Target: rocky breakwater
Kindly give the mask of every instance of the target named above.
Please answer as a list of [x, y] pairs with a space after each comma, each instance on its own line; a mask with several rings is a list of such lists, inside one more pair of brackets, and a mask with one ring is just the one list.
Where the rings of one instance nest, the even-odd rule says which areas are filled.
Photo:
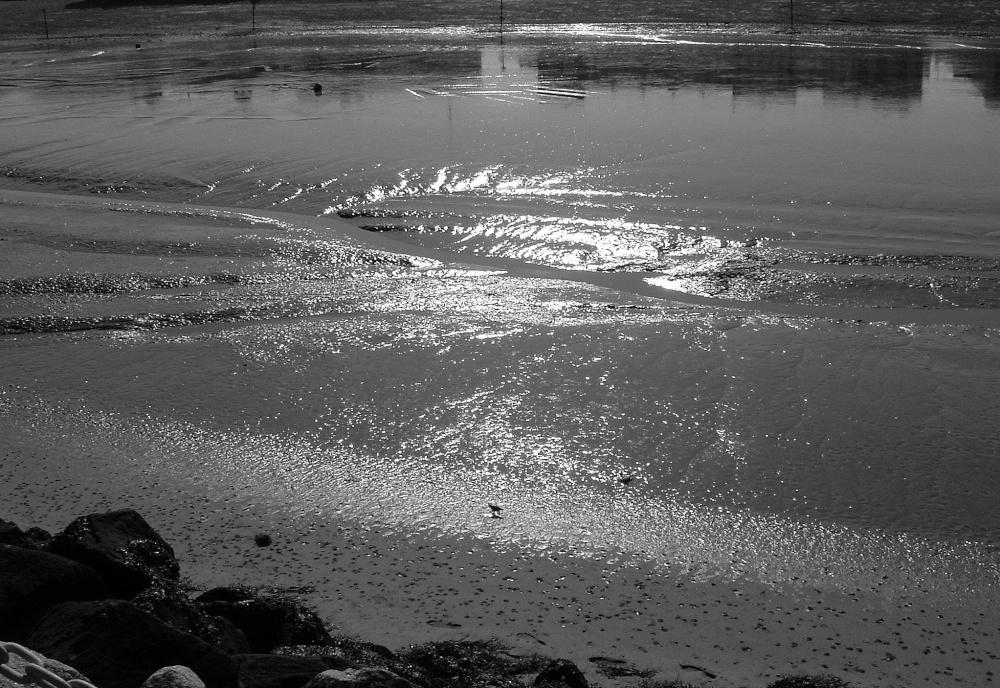
[[[551, 688], [586, 688], [588, 682], [578, 668], [566, 661], [506, 654], [500, 645], [486, 642], [432, 643], [397, 653], [383, 647], [343, 637], [335, 639], [314, 612], [289, 595], [235, 586], [217, 588], [198, 593], [180, 579], [180, 566], [170, 545], [134, 510], [121, 510], [79, 517], [56, 536], [35, 527], [23, 532], [15, 523], [0, 521], [0, 688], [26, 683], [75, 688], [88, 688], [85, 682], [100, 688], [330, 688], [352, 686], [402, 688], [453, 685], [533, 685]], [[33, 666], [42, 666], [65, 683], [32, 679]]]

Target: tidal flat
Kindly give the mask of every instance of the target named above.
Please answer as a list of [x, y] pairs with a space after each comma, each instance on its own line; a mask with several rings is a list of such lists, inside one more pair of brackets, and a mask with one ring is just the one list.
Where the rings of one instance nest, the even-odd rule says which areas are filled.
[[[510, 5], [504, 35], [485, 21], [367, 18], [340, 21], [259, 6], [254, 32], [236, 5], [48, 10], [49, 42], [39, 39], [35, 2], [7, 2], [24, 29], [0, 45], [0, 490], [6, 519], [56, 530], [83, 512], [135, 507], [173, 544], [194, 585], [271, 585], [297, 592], [340, 630], [392, 647], [430, 640], [498, 638], [513, 648], [572, 659], [598, 685], [634, 685], [597, 674], [602, 656], [654, 671], [657, 679], [761, 687], [783, 674], [830, 673], [860, 686], [989, 685], [1000, 668], [1000, 525], [993, 486], [1000, 484], [1000, 294], [999, 45], [987, 20], [949, 27], [824, 20], [793, 35], [773, 17], [765, 24], [627, 23], [553, 4], [579, 21], [541, 21]], [[271, 548], [253, 544], [260, 531], [273, 535]]]

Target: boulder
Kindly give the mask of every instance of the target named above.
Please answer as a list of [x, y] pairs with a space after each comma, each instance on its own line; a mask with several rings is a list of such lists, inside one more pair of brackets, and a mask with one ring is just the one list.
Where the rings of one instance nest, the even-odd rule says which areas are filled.
[[164, 666], [181, 665], [191, 668], [209, 688], [236, 688], [236, 663], [229, 655], [193, 635], [175, 629], [130, 603], [122, 600], [106, 600], [94, 602], [69, 602], [52, 607], [38, 622], [28, 637], [27, 644], [41, 653], [72, 666], [87, 674], [99, 688], [139, 688], [148, 677]]
[[340, 670], [328, 670], [319, 674], [307, 683], [304, 688], [418, 688], [415, 684], [386, 669], [374, 668], [342, 669]]
[[190, 668], [180, 665], [175, 665], [162, 668], [155, 672], [143, 683], [141, 688], [206, 688], [205, 684]]
[[157, 579], [131, 600], [132, 604], [154, 616], [174, 628], [191, 634], [223, 650], [228, 654], [243, 654], [251, 651], [245, 634], [226, 618], [207, 614], [192, 601], [180, 584], [173, 581]]
[[0, 543], [19, 547], [44, 551], [51, 545], [53, 538], [51, 534], [41, 528], [33, 527], [24, 532], [14, 523], [0, 519]]
[[248, 588], [235, 586], [211, 589], [194, 600], [201, 610], [208, 614], [226, 618], [245, 634], [252, 653], [269, 653], [277, 647], [284, 645], [300, 645], [327, 646], [332, 643], [332, 639], [318, 615], [300, 602], [286, 595], [270, 594], [259, 594]]
[[584, 674], [573, 662], [563, 659], [553, 659], [538, 674], [533, 684], [537, 688], [589, 688], [588, 682]]
[[0, 638], [23, 643], [32, 626], [50, 607], [65, 602], [99, 600], [107, 598], [107, 589], [93, 570], [77, 562], [45, 552], [7, 545], [0, 545]]
[[233, 657], [237, 663], [239, 684], [241, 688], [301, 688], [314, 677], [326, 670], [356, 668], [357, 665], [344, 659], [330, 655], [305, 657], [264, 654], [246, 654]]
[[179, 566], [172, 549], [138, 513], [130, 509], [101, 514], [94, 514], [78, 518], [53, 540], [51, 549], [53, 553], [78, 561], [94, 569], [105, 583], [111, 597], [129, 600], [156, 579], [177, 580], [179, 576]]

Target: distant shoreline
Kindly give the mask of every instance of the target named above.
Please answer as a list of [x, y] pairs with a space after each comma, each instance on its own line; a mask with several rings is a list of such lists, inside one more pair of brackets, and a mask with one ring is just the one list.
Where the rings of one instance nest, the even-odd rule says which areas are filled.
[[[414, 6], [394, 0], [326, 2], [299, 0], [284, 3], [217, 0], [189, 2], [181, 0], [2, 0], [6, 20], [0, 28], [0, 39], [40, 37], [52, 41], [71, 41], [84, 39], [230, 36], [335, 31], [350, 27], [476, 27], [487, 33], [500, 31], [499, 3], [449, 2], [438, 0]], [[988, 0], [971, 9], [957, 0], [934, 0], [903, 8], [891, 2], [871, 3], [862, 8], [841, 0], [821, 2], [806, 0], [756, 8], [731, 0], [714, 4], [710, 10], [692, 0], [675, 0], [652, 6], [639, 0], [630, 0], [597, 7], [574, 0], [552, 0], [542, 3], [528, 3], [523, 0], [505, 0], [503, 20], [506, 31], [516, 32], [518, 28], [577, 24], [662, 26], [684, 33], [709, 33], [828, 35], [870, 35], [990, 38], [1000, 37], [1000, 0]]]

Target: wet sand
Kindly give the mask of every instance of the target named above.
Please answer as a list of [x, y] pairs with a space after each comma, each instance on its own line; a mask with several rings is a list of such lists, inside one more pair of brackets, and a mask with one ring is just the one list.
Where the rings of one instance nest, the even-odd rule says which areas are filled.
[[[480, 540], [405, 534], [382, 528], [363, 528], [351, 522], [262, 513], [236, 494], [215, 488], [209, 496], [192, 486], [171, 484], [137, 458], [130, 466], [106, 458], [115, 453], [104, 437], [74, 438], [70, 448], [61, 437], [40, 438], [36, 428], [13, 427], [4, 417], [3, 494], [6, 515], [23, 525], [36, 524], [57, 530], [77, 514], [129, 506], [136, 508], [175, 546], [185, 577], [202, 588], [236, 582], [297, 592], [340, 632], [396, 648], [432, 640], [498, 638], [518, 652], [534, 652], [571, 659], [586, 672], [593, 685], [634, 685], [635, 678], [610, 679], [597, 673], [602, 664], [654, 672], [657, 679], [714, 680], [714, 686], [763, 686], [782, 674], [831, 673], [860, 686], [990, 685], [1000, 662], [997, 653], [998, 616], [994, 606], [971, 601], [956, 604], [919, 591], [891, 598], [860, 592], [849, 593], [698, 577], [687, 573], [668, 574], [611, 551], [606, 562], [558, 551], [542, 554], [500, 550]], [[253, 534], [264, 531], [274, 535], [273, 547], [256, 548]]]
[[[219, 424], [240, 402], [239, 370], [250, 363], [236, 348], [212, 339], [211, 333], [301, 316], [302, 301], [284, 296], [270, 313], [242, 313], [230, 321], [194, 322], [160, 332], [133, 321], [128, 329], [5, 336], [0, 342], [6, 369], [0, 390], [0, 495], [6, 519], [58, 531], [77, 515], [114, 508], [135, 507], [174, 545], [185, 576], [200, 587], [236, 582], [294, 590], [340, 631], [393, 647], [437, 639], [498, 638], [519, 651], [535, 651], [576, 661], [595, 685], [636, 685], [637, 677], [608, 678], [599, 674], [600, 667], [632, 665], [657, 677], [726, 686], [763, 686], [781, 674], [832, 673], [860, 686], [989, 685], [1000, 667], [996, 586], [986, 585], [997, 554], [942, 553], [943, 560], [983, 567], [900, 587], [892, 570], [855, 573], [866, 586], [844, 587], [844, 572], [830, 571], [831, 585], [791, 578], [762, 582], [689, 561], [673, 568], [652, 564], [646, 552], [579, 548], [569, 539], [536, 550], [513, 495], [499, 519], [493, 519], [484, 500], [461, 505], [476, 535], [457, 536], [424, 523], [410, 530], [387, 496], [393, 472], [351, 472], [351, 461], [329, 472], [274, 474], [241, 469], [240, 452], [273, 436], [259, 421], [294, 407], [246, 407], [247, 425]], [[67, 210], [66, 198], [4, 191], [4, 206], [20, 214], [3, 225], [5, 277], [30, 279], [85, 271], [110, 275], [241, 275], [270, 285], [301, 277], [302, 264], [253, 249], [275, 240], [273, 226], [220, 215], [213, 218], [125, 213], [121, 227], [94, 220], [92, 236], [105, 250], [72, 250], [56, 241], [67, 221], [87, 222], [99, 200], [81, 199]], [[219, 284], [134, 291], [125, 284], [121, 294], [29, 293], [5, 296], [3, 318], [42, 314], [84, 320], [115, 313], [190, 312], [192, 300], [220, 309]], [[346, 285], [358, 275], [388, 269], [406, 280], [435, 280], [429, 273], [450, 266], [427, 259], [417, 266], [365, 260], [383, 247], [364, 246], [348, 225], [325, 224], [332, 260], [313, 281]], [[551, 305], [584, 302], [648, 308], [653, 300], [583, 284], [494, 276], [496, 289], [504, 279]], [[145, 223], [157, 225], [156, 236], [202, 250], [150, 256], [105, 249], [131, 232], [147, 235]], [[359, 318], [357, 311], [313, 300], [310, 318]], [[725, 310], [660, 302], [687, 317], [715, 321]], [[207, 375], [215, 396], [193, 398], [183, 389], [192, 375]], [[315, 491], [347, 495], [341, 509], [313, 509]], [[244, 236], [220, 256], [205, 248], [227, 231]], [[143, 387], [156, 390], [171, 416], [131, 401], [145, 399]], [[459, 307], [443, 298], [422, 306], [440, 314]], [[273, 534], [275, 545], [258, 549], [252, 540], [258, 531]], [[627, 507], [630, 487], [621, 484], [608, 493]], [[217, 475], [207, 468], [207, 458], [233, 468]], [[346, 367], [361, 366], [361, 353], [346, 351]], [[462, 301], [483, 304], [478, 293], [465, 290]], [[322, 229], [299, 226], [278, 238]], [[270, 451], [296, 453], [278, 441]], [[277, 383], [280, 369], [259, 378]]]

